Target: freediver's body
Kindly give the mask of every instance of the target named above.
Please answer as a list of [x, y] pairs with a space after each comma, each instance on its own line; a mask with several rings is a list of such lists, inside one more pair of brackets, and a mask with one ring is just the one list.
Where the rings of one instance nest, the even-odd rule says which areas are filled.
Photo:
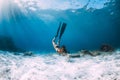
[[[63, 23], [60, 22], [59, 28], [58, 28], [56, 36], [53, 38], [52, 42], [53, 46], [56, 51], [57, 52], [61, 55], [66, 56], [68, 52], [67, 51], [65, 46], [64, 45], [60, 46], [60, 41], [65, 29], [67, 24], [63, 22]], [[57, 40], [58, 37], [58, 42]]]
[[52, 41], [53, 46], [57, 53], [58, 52], [60, 55], [65, 56], [66, 56], [68, 52], [67, 51], [65, 46], [63, 45], [60, 47], [59, 43], [60, 44], [58, 39], [58, 41], [56, 44], [55, 41], [57, 38], [58, 37], [54, 37]]

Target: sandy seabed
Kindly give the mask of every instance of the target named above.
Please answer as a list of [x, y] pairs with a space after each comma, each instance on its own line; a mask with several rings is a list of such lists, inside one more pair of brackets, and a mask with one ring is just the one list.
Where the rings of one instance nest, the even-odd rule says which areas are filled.
[[104, 54], [94, 57], [87, 55], [83, 57], [77, 58], [72, 58], [68, 59], [67, 57], [63, 57], [58, 55], [54, 53], [52, 55], [52, 53], [45, 55], [41, 54], [43, 55], [36, 54], [33, 56], [32, 56], [14, 55], [13, 53], [0, 51], [0, 80], [120, 80], [120, 50], [117, 50], [111, 54], [107, 53], [108, 54]]

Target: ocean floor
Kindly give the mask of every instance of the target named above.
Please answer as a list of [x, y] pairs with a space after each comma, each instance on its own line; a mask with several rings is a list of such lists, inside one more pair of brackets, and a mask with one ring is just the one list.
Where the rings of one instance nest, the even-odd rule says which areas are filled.
[[12, 53], [0, 51], [0, 80], [120, 80], [120, 50], [117, 50], [111, 54], [107, 53], [94, 57], [87, 55], [82, 57], [76, 58], [72, 58], [68, 59], [67, 57], [60, 56], [55, 53], [46, 54], [39, 55], [41, 54], [35, 54], [32, 56], [23, 56], [21, 52], [21, 55], [14, 55], [14, 53]]

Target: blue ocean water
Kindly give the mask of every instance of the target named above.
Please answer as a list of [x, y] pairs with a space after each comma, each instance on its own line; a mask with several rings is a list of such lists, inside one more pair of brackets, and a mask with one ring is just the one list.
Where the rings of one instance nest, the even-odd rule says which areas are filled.
[[13, 51], [18, 50], [20, 51], [25, 50], [42, 51], [46, 51], [50, 52], [55, 50], [53, 48], [51, 42], [56, 33], [56, 31], [59, 25], [59, 22], [63, 22], [67, 23], [67, 27], [64, 34], [63, 33], [61, 44], [67, 45], [66, 46], [69, 51], [78, 51], [82, 49], [99, 49], [100, 46], [105, 43], [111, 45], [115, 48], [119, 48], [120, 46], [120, 14], [120, 5], [119, 7], [120, 1], [118, 0], [70, 0], [72, 1], [66, 0], [45, 0], [47, 1], [39, 0], [0, 0], [0, 49], [3, 50]]

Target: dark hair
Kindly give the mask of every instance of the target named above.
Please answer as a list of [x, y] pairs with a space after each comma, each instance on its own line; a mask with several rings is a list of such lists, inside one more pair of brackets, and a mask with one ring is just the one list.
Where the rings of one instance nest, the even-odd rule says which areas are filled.
[[66, 48], [63, 44], [61, 48], [65, 48], [64, 49]]
[[56, 47], [59, 48], [58, 44]]
[[68, 51], [67, 51], [65, 46], [63, 45], [60, 47], [64, 49], [64, 53], [68, 53]]

